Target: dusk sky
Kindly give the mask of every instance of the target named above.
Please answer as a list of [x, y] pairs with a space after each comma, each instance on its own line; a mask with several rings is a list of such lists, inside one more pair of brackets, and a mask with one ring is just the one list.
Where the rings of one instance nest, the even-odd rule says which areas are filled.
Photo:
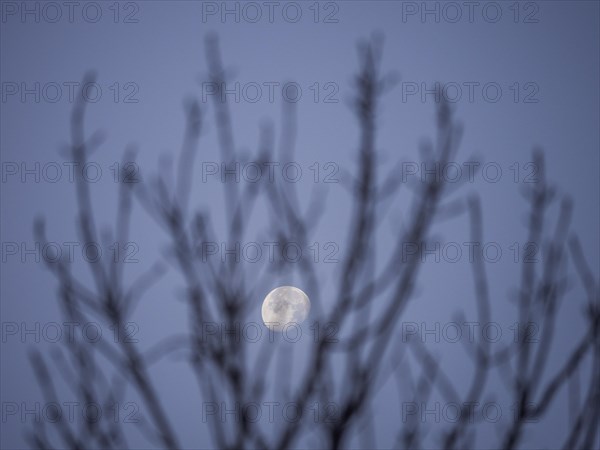
[[[169, 236], [134, 194], [129, 236], [121, 243], [104, 231], [114, 226], [123, 176], [149, 188], [157, 173], [176, 186], [178, 159], [185, 135], [186, 105], [195, 98], [200, 106], [201, 128], [188, 206], [211, 217], [214, 239], [200, 245], [199, 267], [208, 259], [221, 268], [234, 256], [253, 288], [244, 320], [268, 334], [261, 318], [261, 302], [276, 286], [291, 285], [305, 291], [312, 307], [301, 329], [307, 338], [294, 343], [279, 339], [281, 356], [261, 375], [273, 389], [260, 402], [286, 402], [277, 380], [298, 383], [312, 355], [313, 325], [335, 307], [343, 262], [357, 243], [349, 239], [354, 211], [351, 185], [360, 172], [360, 126], [352, 107], [361, 60], [356, 46], [368, 39], [382, 37], [381, 73], [393, 81], [381, 96], [376, 116], [377, 184], [392, 176], [400, 187], [377, 218], [370, 268], [380, 271], [396, 249], [395, 241], [411, 222], [416, 191], [434, 176], [448, 184], [448, 203], [480, 197], [484, 259], [496, 348], [513, 343], [519, 318], [516, 299], [525, 259], [533, 258], [542, 274], [548, 243], [561, 216], [560, 201], [566, 197], [574, 202], [569, 234], [577, 236], [597, 289], [600, 266], [600, 4], [596, 1], [408, 2], [404, 1], [274, 2], [133, 1], [107, 2], [1, 2], [0, 28], [1, 123], [0, 128], [2, 262], [0, 268], [2, 449], [33, 448], [26, 436], [43, 422], [54, 446], [64, 447], [31, 364], [30, 352], [38, 350], [52, 371], [64, 416], [68, 402], [76, 402], [76, 416], [83, 407], [75, 383], [61, 381], [54, 355], [60, 350], [68, 355], [66, 318], [58, 300], [59, 282], [43, 263], [44, 256], [68, 261], [74, 277], [85, 286], [94, 287], [89, 254], [101, 248], [100, 260], [123, 262], [125, 286], [161, 260], [166, 272], [146, 293], [127, 320], [141, 354], [167, 337], [191, 332], [186, 280], [177, 267]], [[396, 325], [383, 361], [394, 362], [407, 332], [420, 338], [463, 396], [475, 369], [463, 344], [469, 329], [457, 340], [448, 325], [478, 320], [470, 254], [469, 215], [465, 212], [432, 222], [425, 248], [409, 244], [402, 247], [409, 259], [418, 251], [419, 269], [412, 294]], [[312, 221], [309, 205], [314, 196], [324, 199], [322, 214], [299, 258], [315, 270], [320, 290], [311, 291], [294, 256], [286, 256], [287, 270], [278, 270], [268, 251], [285, 245], [274, 232], [278, 218], [261, 199], [248, 217], [244, 237], [236, 243], [229, 242], [227, 221], [234, 209], [223, 187], [232, 183], [244, 190], [258, 178], [270, 189], [271, 178], [297, 190], [297, 211]], [[219, 448], [211, 432], [206, 400], [182, 349], [149, 365], [153, 383], [182, 448]], [[101, 131], [105, 139], [89, 156], [84, 175], [102, 242], [90, 250], [77, 224], [76, 179], [81, 170], [70, 153], [70, 118], [86, 72], [98, 77], [83, 93], [86, 99], [85, 136]], [[590, 379], [598, 374], [590, 353], [541, 419], [527, 425], [516, 448], [561, 448], [573, 424], [573, 385], [584, 399]], [[586, 331], [586, 292], [570, 259], [564, 298], [560, 301], [547, 362], [538, 382], [543, 386], [560, 368]], [[407, 403], [394, 375], [378, 381], [369, 405], [376, 448], [401, 448], [396, 439], [406, 421]], [[480, 404], [493, 403], [501, 419], [482, 419], [472, 445], [477, 448], [500, 448], [514, 413], [511, 386], [502, 370], [491, 370]], [[420, 150], [429, 140], [435, 143], [438, 82], [464, 132], [457, 151], [444, 168], [423, 164]], [[528, 204], [523, 191], [539, 182], [542, 168], [533, 158], [533, 149], [543, 150], [545, 175], [556, 195], [544, 221], [546, 233], [540, 242], [528, 243]], [[130, 380], [117, 407], [129, 448], [164, 448], [143, 426], [123, 420], [131, 411], [151, 424], [144, 401]], [[434, 391], [427, 408], [440, 411], [423, 418], [421, 448], [444, 448], [438, 434], [452, 426], [441, 391]], [[273, 156], [267, 165], [258, 160], [262, 128], [273, 126], [275, 150], [289, 151], [291, 144], [280, 136], [291, 104], [297, 121], [293, 160]], [[220, 94], [228, 103], [237, 157], [233, 166], [223, 167], [215, 109]], [[206, 39], [216, 35], [227, 75], [221, 94], [210, 80]], [[289, 448], [330, 448], [311, 418]], [[272, 445], [286, 420], [279, 417], [271, 424], [266, 409], [258, 426]], [[332, 360], [331, 376], [337, 390], [355, 389], [345, 377], [346, 365]], [[113, 346], [115, 329], [91, 312], [86, 320]], [[365, 448], [359, 420], [341, 448]], [[340, 340], [371, 319], [359, 315], [338, 332]], [[34, 235], [34, 222], [41, 217], [46, 223], [46, 246]], [[99, 355], [99, 366], [109, 380], [119, 371]], [[136, 160], [121, 174], [125, 149], [136, 149]], [[381, 314], [386, 306], [373, 295], [371, 315]], [[415, 377], [422, 368], [412, 355], [406, 363]], [[258, 345], [248, 344], [248, 359], [258, 356]], [[81, 336], [85, 323], [75, 326], [75, 336]], [[84, 428], [78, 417], [69, 426]], [[374, 343], [366, 354], [379, 351]]]

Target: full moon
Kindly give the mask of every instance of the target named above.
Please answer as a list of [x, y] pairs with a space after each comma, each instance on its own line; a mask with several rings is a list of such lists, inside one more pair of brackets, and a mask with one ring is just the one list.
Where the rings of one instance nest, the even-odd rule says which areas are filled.
[[261, 311], [263, 321], [268, 328], [272, 330], [281, 332], [288, 324], [293, 323], [301, 324], [306, 318], [310, 310], [310, 301], [307, 295], [301, 290], [292, 286], [282, 286], [274, 289], [266, 296], [263, 302]]

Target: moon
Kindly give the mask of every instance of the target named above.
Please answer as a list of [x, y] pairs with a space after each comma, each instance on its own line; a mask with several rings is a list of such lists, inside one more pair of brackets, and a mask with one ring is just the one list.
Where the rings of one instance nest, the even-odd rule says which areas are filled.
[[282, 286], [274, 289], [266, 296], [262, 304], [261, 310], [263, 322], [269, 329], [280, 332], [290, 323], [294, 323], [301, 324], [306, 318], [310, 310], [310, 301], [307, 295], [301, 289], [291, 286]]

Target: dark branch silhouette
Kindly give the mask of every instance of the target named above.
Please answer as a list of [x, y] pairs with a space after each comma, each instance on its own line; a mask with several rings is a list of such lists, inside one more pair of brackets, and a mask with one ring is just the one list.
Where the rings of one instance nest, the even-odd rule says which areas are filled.
[[[190, 211], [194, 161], [200, 150], [205, 111], [196, 100], [186, 103], [186, 128], [173, 187], [164, 172], [136, 184], [121, 183], [117, 205], [117, 220], [111, 233], [122, 243], [129, 238], [132, 204], [137, 201], [170, 239], [169, 261], [182, 276], [189, 319], [187, 332], [173, 335], [149, 350], [129, 341], [105, 342], [93, 346], [75, 339], [57, 357], [54, 371], [39, 352], [31, 352], [31, 362], [46, 401], [56, 401], [59, 395], [52, 381], [57, 372], [84, 402], [104, 405], [122, 398], [125, 387], [132, 386], [143, 401], [144, 420], [137, 424], [152, 445], [173, 449], [183, 447], [162, 398], [167, 395], [149, 376], [154, 362], [169, 354], [184, 352], [205, 402], [260, 403], [270, 394], [266, 373], [275, 369], [284, 375], [275, 387], [277, 398], [294, 403], [301, 412], [312, 402], [335, 405], [335, 413], [325, 412], [315, 424], [304, 418], [266, 429], [243, 410], [238, 421], [225, 422], [217, 420], [209, 424], [213, 445], [223, 449], [261, 448], [292, 449], [302, 439], [314, 439], [318, 448], [346, 448], [360, 433], [361, 445], [423, 448], [430, 439], [447, 449], [472, 447], [479, 423], [469, 420], [466, 408], [451, 427], [426, 428], [416, 415], [398, 424], [395, 443], [376, 442], [372, 420], [374, 395], [390, 379], [397, 380], [400, 402], [423, 402], [438, 394], [446, 401], [469, 406], [492, 394], [488, 381], [494, 371], [503, 374], [517, 409], [514, 419], [499, 429], [498, 447], [516, 449], [523, 441], [524, 432], [551, 409], [558, 394], [583, 370], [589, 371], [589, 383], [582, 402], [573, 401], [573, 419], [563, 444], [564, 448], [591, 449], [596, 442], [600, 412], [600, 298], [598, 281], [587, 266], [577, 235], [570, 230], [571, 200], [561, 199], [558, 224], [548, 233], [547, 209], [557, 195], [544, 176], [542, 151], [534, 151], [534, 162], [541, 168], [539, 180], [523, 193], [530, 205], [527, 242], [545, 243], [541, 263], [522, 262], [517, 302], [519, 324], [537, 323], [542, 330], [539, 346], [529, 344], [523, 331], [515, 344], [499, 347], [483, 339], [465, 347], [466, 359], [474, 366], [465, 391], [421, 341], [406, 339], [397, 327], [408, 305], [414, 299], [422, 264], [418, 254], [404, 255], [403, 246], [407, 242], [422, 246], [430, 242], [433, 225], [449, 216], [467, 214], [472, 242], [482, 242], [484, 206], [477, 194], [465, 196], [441, 179], [430, 179], [414, 187], [407, 222], [397, 229], [387, 261], [376, 253], [379, 224], [392, 207], [402, 184], [394, 168], [382, 174], [377, 141], [379, 104], [396, 79], [381, 72], [382, 41], [377, 37], [358, 45], [359, 67], [352, 106], [360, 132], [356, 160], [357, 172], [345, 179], [352, 202], [351, 217], [346, 230], [347, 247], [335, 276], [335, 294], [329, 308], [314, 304], [319, 324], [335, 324], [339, 332], [334, 341], [323, 332], [312, 342], [307, 363], [296, 384], [291, 381], [292, 348], [275, 348], [266, 342], [255, 357], [243, 339], [225, 339], [203, 332], [202, 323], [219, 323], [231, 329], [246, 321], [259, 293], [256, 275], [250, 276], [245, 265], [232, 259], [220, 265], [197, 254], [202, 243], [217, 240], [213, 216], [224, 211], [228, 244], [233, 246], [246, 236], [255, 206], [264, 200], [270, 215], [268, 234], [274, 241], [309, 246], [318, 220], [325, 214], [326, 192], [316, 187], [305, 209], [293, 183], [222, 183], [227, 207], [220, 211]], [[89, 286], [76, 278], [67, 263], [45, 260], [59, 284], [59, 301], [66, 319], [81, 322], [93, 316], [124, 331], [146, 291], [164, 270], [160, 261], [138, 279], [128, 282], [122, 262], [106, 261], [88, 264], [94, 282]], [[124, 448], [128, 446], [121, 422], [104, 417], [79, 429], [61, 419], [54, 423], [60, 442], [52, 442], [43, 424], [32, 429], [27, 438], [36, 448]], [[581, 330], [579, 343], [564, 358], [557, 372], [549, 364], [559, 308], [568, 294], [567, 268], [573, 266], [587, 295], [586, 328]], [[231, 163], [243, 159], [234, 142], [234, 121], [229, 104], [222, 100], [220, 87], [228, 77], [215, 36], [206, 39], [208, 80], [218, 87], [213, 104], [222, 163]], [[443, 95], [437, 109], [437, 137], [421, 149], [424, 163], [444, 165], [456, 156], [463, 131]], [[296, 114], [293, 104], [285, 104], [280, 142], [270, 124], [262, 126], [255, 161], [293, 161]], [[88, 137], [84, 127], [86, 103], [80, 95], [71, 115], [71, 157], [82, 166], [103, 141], [100, 132]], [[79, 233], [84, 243], [99, 242], [100, 237], [91, 200], [90, 185], [79, 175], [76, 182]], [[491, 322], [493, 311], [485, 263], [480, 255], [471, 264], [478, 322]], [[305, 258], [293, 267], [280, 260], [275, 269], [281, 273], [296, 271], [307, 291], [317, 298], [322, 289], [316, 267]], [[47, 243], [42, 219], [35, 224], [36, 238]], [[125, 151], [123, 165], [134, 160], [135, 150]], [[95, 78], [90, 73], [81, 86]], [[106, 360], [114, 372], [105, 369]]]

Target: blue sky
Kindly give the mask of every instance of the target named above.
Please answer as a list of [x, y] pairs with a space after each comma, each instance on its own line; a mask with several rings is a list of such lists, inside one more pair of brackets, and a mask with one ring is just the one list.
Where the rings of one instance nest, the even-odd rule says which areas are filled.
[[[180, 149], [184, 128], [183, 99], [193, 95], [207, 113], [191, 201], [192, 205], [212, 213], [218, 226], [227, 207], [218, 177], [201, 178], [203, 163], [220, 162], [211, 102], [201, 102], [207, 73], [204, 37], [213, 31], [219, 35], [223, 59], [233, 75], [227, 89], [239, 90], [239, 100], [232, 105], [237, 148], [255, 154], [260, 124], [270, 121], [279, 129], [284, 101], [281, 87], [292, 81], [303, 90], [297, 105], [298, 127], [295, 158], [303, 173], [297, 185], [303, 206], [315, 186], [329, 190], [325, 214], [314, 236], [319, 248], [334, 242], [342, 255], [348, 248], [343, 234], [350, 212], [348, 194], [342, 183], [321, 183], [328, 170], [340, 175], [354, 171], [359, 129], [348, 103], [352, 95], [352, 78], [357, 68], [356, 42], [376, 31], [385, 35], [383, 68], [400, 76], [397, 86], [384, 96], [380, 113], [378, 144], [384, 173], [395, 161], [418, 162], [418, 144], [434, 133], [435, 101], [432, 94], [421, 94], [439, 80], [462, 92], [453, 106], [466, 131], [455, 162], [462, 167], [474, 157], [489, 165], [488, 180], [480, 174], [460, 189], [460, 195], [478, 193], [482, 200], [485, 240], [500, 246], [503, 257], [489, 268], [493, 313], [506, 332], [515, 320], [515, 308], [507, 298], [517, 282], [518, 265], [513, 262], [514, 242], [524, 245], [526, 205], [519, 191], [531, 168], [531, 149], [537, 145], [545, 150], [548, 175], [561, 194], [569, 195], [575, 202], [573, 229], [578, 232], [591, 267], [596, 275], [600, 269], [599, 159], [599, 3], [590, 1], [484, 2], [472, 12], [461, 6], [461, 18], [453, 23], [456, 11], [441, 3], [427, 2], [428, 8], [439, 8], [439, 22], [434, 13], [422, 15], [425, 3], [384, 1], [284, 2], [271, 12], [262, 5], [261, 19], [253, 23], [255, 10], [232, 1], [227, 8], [239, 8], [239, 21], [234, 14], [221, 16], [222, 2], [166, 1], [121, 2], [117, 11], [108, 1], [72, 11], [63, 5], [55, 11], [39, 2], [3, 2], [0, 38], [2, 91], [0, 141], [2, 167], [1, 202], [2, 269], [0, 286], [2, 323], [61, 322], [55, 298], [56, 282], [45, 269], [21, 248], [34, 248], [33, 218], [44, 215], [52, 242], [76, 242], [74, 190], [60, 148], [68, 141], [69, 91], [90, 68], [97, 71], [101, 95], [88, 107], [87, 131], [106, 130], [106, 141], [90, 159], [102, 170], [93, 186], [93, 199], [100, 224], [114, 221], [116, 186], [112, 175], [125, 147], [132, 142], [139, 148], [138, 161], [142, 174], [155, 173]], [[424, 262], [417, 297], [406, 313], [406, 321], [447, 322], [459, 308], [471, 313], [474, 307], [469, 268], [463, 257], [458, 264]], [[149, 346], [186, 321], [179, 277], [170, 272], [154, 289], [136, 313], [142, 347]], [[197, 426], [188, 397], [196, 385], [181, 361], [158, 364], [155, 381], [170, 393], [164, 396], [186, 444], [209, 443], [206, 429]], [[45, 349], [57, 344], [25, 342], [3, 335], [1, 393], [3, 402], [35, 402], [41, 399], [28, 364], [27, 350], [32, 344]], [[167, 238], [138, 206], [133, 217], [138, 262], [127, 267], [132, 278], [165, 252]], [[384, 398], [394, 392], [393, 385], [383, 386], [377, 418], [380, 442], [389, 442], [398, 420], [397, 411], [389, 411]], [[567, 331], [557, 341], [558, 353], [576, 343], [581, 307], [567, 305], [560, 315]], [[441, 243], [468, 241], [467, 218], [463, 217], [440, 223], [434, 230]], [[406, 214], [407, 190], [401, 192], [396, 210], [379, 231], [382, 255]], [[556, 412], [539, 435], [531, 434], [531, 445], [552, 446], [565, 428], [564, 414]], [[2, 447], [23, 447], [24, 423], [2, 423]], [[461, 348], [440, 346], [439, 351], [457, 380], [464, 376], [465, 365], [450, 356]], [[328, 285], [337, 265], [319, 262], [324, 298], [312, 299], [328, 308]], [[264, 236], [268, 224], [260, 209], [251, 226], [251, 236]], [[261, 279], [265, 294], [275, 285], [295, 280]], [[76, 249], [76, 270], [88, 278]], [[24, 4], [40, 13], [22, 15]], [[145, 442], [134, 428], [132, 442]], [[258, 274], [264, 261], [248, 266]], [[315, 183], [315, 166], [321, 170]], [[53, 175], [58, 164], [62, 174]]]

